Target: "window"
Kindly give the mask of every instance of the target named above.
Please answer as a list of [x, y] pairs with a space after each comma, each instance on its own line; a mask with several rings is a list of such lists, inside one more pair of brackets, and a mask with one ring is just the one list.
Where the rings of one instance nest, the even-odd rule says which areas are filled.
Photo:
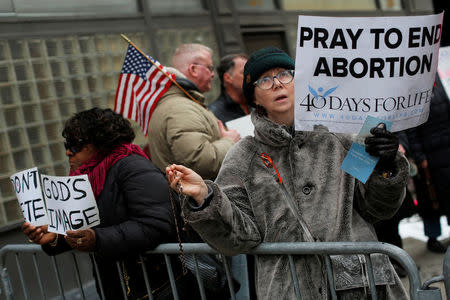
[[[282, 3], [285, 10], [305, 10], [336, 11], [340, 11], [344, 10], [348, 11], [363, 10], [376, 10], [375, 0], [304, 0], [300, 1], [296, 0], [282, 0]], [[385, 2], [389, 2], [389, 0], [385, 0]], [[390, 1], [396, 1], [392, 0]]]
[[12, 4], [9, 0], [7, 1], [0, 1], [0, 13], [8, 13], [13, 12], [13, 8]]
[[192, 13], [204, 11], [203, 10], [202, 0], [146, 0], [149, 2], [151, 13]]
[[402, 10], [401, 0], [380, 0], [381, 9], [383, 10], [390, 11], [398, 11]]
[[43, 1], [21, 0], [12, 0], [14, 7], [16, 13], [90, 13], [95, 12], [96, 15], [109, 14], [137, 13], [138, 10], [137, 5], [137, 1], [109, 0], [97, 0], [93, 1], [89, 0], [49, 0]]
[[243, 41], [246, 48], [247, 53], [251, 53], [264, 47], [274, 46], [288, 52], [285, 41], [285, 36], [284, 32], [248, 32], [243, 34]]
[[275, 10], [276, 8], [273, 0], [234, 0], [234, 4], [237, 9], [240, 10]]

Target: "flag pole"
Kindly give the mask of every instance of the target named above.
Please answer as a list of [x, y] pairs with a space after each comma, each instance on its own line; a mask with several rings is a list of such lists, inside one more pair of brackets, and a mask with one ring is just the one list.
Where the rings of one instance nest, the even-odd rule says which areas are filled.
[[170, 81], [174, 84], [189, 98], [196, 103], [202, 106], [202, 107], [206, 107], [204, 105], [197, 100], [182, 87], [170, 76], [169, 76], [162, 70], [161, 66], [156, 65], [146, 54], [142, 51], [127, 37], [123, 34], [121, 34], [121, 37], [125, 40], [137, 50], [151, 63], [156, 67], [158, 68], [158, 70], [162, 72], [165, 76], [169, 78]]

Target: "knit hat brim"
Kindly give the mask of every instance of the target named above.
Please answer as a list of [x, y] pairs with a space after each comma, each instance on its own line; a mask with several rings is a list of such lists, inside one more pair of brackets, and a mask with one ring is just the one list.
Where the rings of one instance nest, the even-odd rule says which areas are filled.
[[260, 76], [262, 74], [268, 70], [278, 67], [288, 69], [295, 70], [295, 62], [283, 51], [275, 47], [266, 47], [268, 48], [263, 48], [255, 52], [251, 55], [244, 68], [243, 93], [249, 105], [255, 106], [254, 101], [254, 83]]

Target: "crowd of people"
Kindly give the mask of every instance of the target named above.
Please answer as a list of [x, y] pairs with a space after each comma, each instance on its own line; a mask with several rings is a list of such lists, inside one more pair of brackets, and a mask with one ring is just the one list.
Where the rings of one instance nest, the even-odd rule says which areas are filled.
[[[70, 175], [87, 174], [95, 195], [100, 215], [100, 225], [90, 229], [68, 231], [65, 236], [49, 232], [47, 226], [34, 226], [25, 222], [21, 228], [31, 241], [41, 245], [46, 253], [54, 255], [73, 249], [93, 253], [98, 266], [98, 272], [93, 272], [98, 282], [108, 282], [108, 288], [104, 290], [105, 299], [114, 299], [121, 294], [120, 278], [115, 262], [120, 261], [129, 299], [149, 297], [140, 268], [143, 263], [147, 266], [154, 299], [172, 299], [165, 258], [144, 253], [162, 243], [177, 242], [184, 238], [183, 223], [188, 224], [199, 241], [204, 241], [225, 255], [234, 255], [248, 251], [264, 242], [293, 242], [378, 241], [373, 225], [395, 216], [407, 193], [406, 185], [411, 174], [406, 154], [415, 160], [427, 182], [433, 182], [438, 208], [423, 215], [429, 251], [442, 252], [446, 248], [435, 239], [440, 235], [439, 214], [448, 215], [447, 195], [449, 186], [441, 181], [449, 177], [448, 154], [450, 147], [450, 103], [445, 91], [437, 92], [432, 100], [430, 119], [426, 124], [408, 131], [400, 138], [387, 130], [383, 122], [371, 129], [371, 135], [364, 140], [368, 154], [381, 158], [365, 185], [339, 168], [353, 141], [350, 135], [331, 133], [327, 127], [320, 125], [308, 132], [294, 130], [294, 81], [295, 63], [287, 53], [273, 46], [261, 49], [249, 55], [239, 53], [223, 56], [217, 69], [221, 85], [220, 97], [207, 107], [204, 94], [211, 89], [211, 81], [215, 75], [211, 49], [201, 44], [183, 44], [176, 48], [168, 71], [176, 75], [177, 83], [191, 95], [193, 100], [174, 85], [160, 98], [150, 121], [148, 134], [149, 158], [133, 141], [135, 136], [130, 124], [125, 118], [109, 109], [94, 108], [77, 113], [67, 121], [62, 133], [70, 166]], [[254, 292], [258, 299], [295, 299], [294, 281], [290, 275], [287, 256], [257, 256], [250, 265]], [[357, 255], [335, 255], [331, 257], [335, 286], [339, 299], [369, 299], [365, 257]], [[326, 299], [330, 294], [323, 256], [304, 255], [294, 257], [301, 294], [306, 299]], [[380, 254], [371, 254], [377, 297], [381, 299], [407, 299], [407, 295], [388, 257]], [[180, 299], [199, 299], [199, 293], [194, 275], [183, 271], [183, 263], [176, 257], [171, 257]], [[255, 136], [241, 137], [237, 131], [226, 127], [225, 122], [250, 114]], [[230, 295], [220, 291], [225, 298]]]

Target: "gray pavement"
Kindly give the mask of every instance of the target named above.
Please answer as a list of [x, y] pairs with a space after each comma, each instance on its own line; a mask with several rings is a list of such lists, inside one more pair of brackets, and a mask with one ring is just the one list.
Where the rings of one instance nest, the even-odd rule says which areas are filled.
[[[443, 271], [443, 266], [444, 254], [438, 254], [428, 251], [426, 247], [426, 243], [422, 240], [409, 237], [403, 239], [403, 248], [412, 258], [415, 262], [419, 269], [421, 281], [423, 282], [433, 277], [441, 275]], [[442, 299], [446, 299], [444, 286], [443, 282], [431, 285], [441, 289]], [[408, 278], [402, 278], [402, 281], [408, 292], [409, 290], [409, 283]], [[446, 246], [450, 246], [450, 238], [448, 238], [440, 241]]]

